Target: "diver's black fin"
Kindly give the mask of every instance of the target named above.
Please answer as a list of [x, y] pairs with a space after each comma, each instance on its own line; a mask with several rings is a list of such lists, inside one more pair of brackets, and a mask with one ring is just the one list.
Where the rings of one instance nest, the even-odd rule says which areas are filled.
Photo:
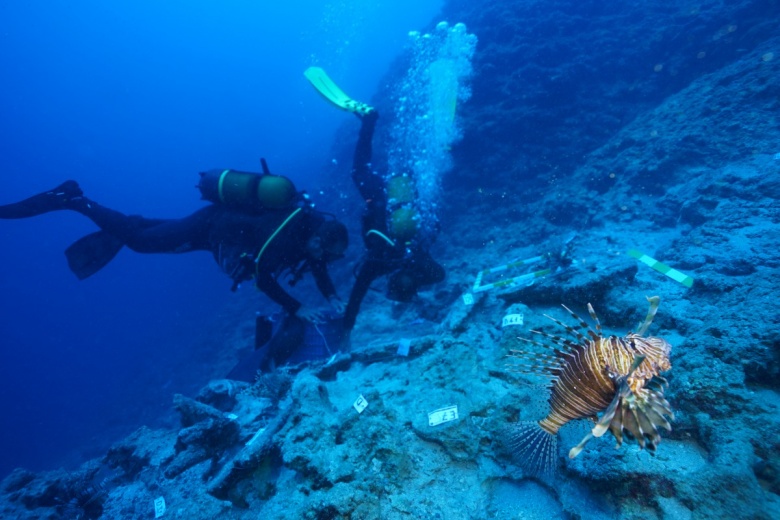
[[76, 181], [69, 180], [51, 190], [39, 194], [19, 202], [0, 206], [0, 219], [13, 219], [28, 218], [52, 211], [68, 209], [68, 202], [83, 196], [83, 193]]
[[105, 231], [97, 231], [81, 238], [68, 247], [65, 252], [71, 271], [81, 280], [85, 279], [99, 271], [112, 260], [124, 245], [122, 241]]

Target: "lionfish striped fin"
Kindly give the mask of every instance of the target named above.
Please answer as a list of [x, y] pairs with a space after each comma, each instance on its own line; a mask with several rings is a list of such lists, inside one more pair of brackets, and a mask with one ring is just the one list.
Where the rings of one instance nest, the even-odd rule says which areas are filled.
[[539, 346], [555, 350], [564, 354], [569, 354], [580, 345], [571, 340], [563, 337], [536, 330], [530, 330], [531, 333], [545, 337], [560, 348], [559, 350], [545, 343], [523, 338], [518, 338], [525, 341], [530, 342], [538, 346]]
[[[593, 331], [589, 325], [584, 320], [565, 305], [561, 305], [574, 319], [578, 321], [580, 328], [587, 331], [589, 337], [595, 341], [599, 341], [600, 335]], [[595, 312], [592, 313], [595, 314]]]
[[516, 350], [512, 350], [507, 356], [521, 361], [520, 363], [507, 363], [506, 368], [512, 371], [517, 372], [548, 377], [552, 377], [563, 368], [564, 364], [557, 356], [530, 353]]
[[650, 304], [649, 310], [644, 321], [640, 326], [638, 330], [637, 335], [644, 336], [647, 330], [651, 324], [657, 312], [660, 302], [660, 296], [654, 296], [652, 297], [647, 297], [647, 299]]
[[[518, 337], [519, 340], [528, 343], [530, 343], [536, 346], [557, 352], [559, 350], [547, 343], [533, 340], [526, 338]], [[531, 332], [545, 336], [549, 339], [553, 340], [552, 343], [554, 343], [560, 347], [566, 347], [566, 343], [555, 341], [554, 338], [541, 332], [537, 331], [531, 331]]]
[[588, 441], [594, 437], [591, 433], [588, 433], [577, 445], [570, 449], [568, 456], [570, 459], [574, 459], [584, 448]]
[[557, 451], [557, 436], [547, 432], [536, 422], [528, 422], [522, 421], [504, 430], [503, 442], [517, 464], [527, 473], [534, 476], [545, 476], [550, 477], [555, 474]]
[[596, 324], [596, 332], [598, 336], [602, 336], [602, 329], [599, 318], [598, 317], [593, 307], [589, 302], [587, 306], [590, 316]]
[[[549, 315], [544, 314], [544, 316], [563, 328], [571, 335], [576, 338], [578, 343], [584, 343], [588, 339], [578, 331], [572, 327]], [[540, 332], [539, 332], [541, 334], [545, 334]]]

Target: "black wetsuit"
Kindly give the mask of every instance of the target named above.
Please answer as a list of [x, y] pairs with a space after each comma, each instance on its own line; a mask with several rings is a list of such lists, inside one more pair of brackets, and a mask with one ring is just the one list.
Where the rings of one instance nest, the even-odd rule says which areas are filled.
[[365, 203], [365, 209], [362, 218], [362, 232], [366, 250], [366, 254], [358, 270], [355, 283], [351, 292], [344, 316], [344, 326], [347, 332], [353, 328], [362, 302], [369, 289], [372, 282], [378, 278], [401, 270], [413, 279], [415, 286], [428, 285], [442, 281], [445, 276], [444, 269], [432, 259], [426, 248], [416, 241], [406, 245], [395, 240], [392, 245], [383, 236], [393, 240], [388, 231], [387, 221], [388, 203], [385, 178], [371, 171], [372, 141], [376, 121], [378, 116], [374, 110], [362, 117], [362, 123], [353, 159], [352, 178]]
[[[103, 231], [132, 250], [141, 253], [182, 253], [194, 251], [209, 251], [225, 272], [233, 279], [235, 284], [255, 278], [257, 287], [293, 316], [302, 305], [279, 285], [277, 278], [283, 270], [301, 268], [305, 261], [311, 270], [321, 293], [327, 298], [335, 295], [335, 289], [328, 274], [325, 261], [310, 257], [307, 253], [306, 243], [326, 218], [309, 208], [302, 208], [291, 217], [295, 208], [284, 210], [272, 210], [256, 215], [248, 214], [217, 204], [207, 206], [186, 217], [179, 219], [150, 219], [138, 216], [128, 216], [83, 197], [77, 183], [69, 181], [60, 187], [18, 203], [0, 207], [0, 219], [13, 218], [25, 218], [50, 211], [67, 209], [79, 212], [92, 220]], [[259, 262], [255, 263], [258, 253], [265, 246]]]

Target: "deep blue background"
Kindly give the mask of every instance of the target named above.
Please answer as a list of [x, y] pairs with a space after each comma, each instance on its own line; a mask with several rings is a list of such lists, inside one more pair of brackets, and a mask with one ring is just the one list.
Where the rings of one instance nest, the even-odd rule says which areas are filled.
[[[265, 156], [274, 171], [291, 176], [301, 188], [316, 182], [312, 175], [327, 162], [334, 131], [345, 116], [323, 102], [303, 78], [302, 71], [311, 64], [321, 65], [355, 98], [370, 99], [391, 60], [403, 50], [409, 30], [424, 28], [437, 13], [442, 0], [248, 2], [244, 1], [32, 1], [0, 3], [0, 204], [16, 201], [72, 178], [78, 180], [89, 197], [118, 210], [153, 217], [181, 217], [202, 205], [195, 189], [198, 171], [216, 167], [258, 170], [258, 157]], [[76, 463], [84, 456], [98, 456], [109, 442], [169, 410], [173, 392], [190, 392], [205, 382], [175, 371], [177, 361], [189, 355], [212, 318], [230, 300], [229, 283], [208, 254], [142, 256], [125, 250], [99, 275], [79, 283], [68, 270], [62, 251], [72, 242], [95, 227], [78, 214], [56, 213], [19, 221], [0, 221], [0, 404], [2, 412], [0, 477], [19, 465], [35, 470]], [[161, 384], [156, 374], [170, 370], [170, 380]]]

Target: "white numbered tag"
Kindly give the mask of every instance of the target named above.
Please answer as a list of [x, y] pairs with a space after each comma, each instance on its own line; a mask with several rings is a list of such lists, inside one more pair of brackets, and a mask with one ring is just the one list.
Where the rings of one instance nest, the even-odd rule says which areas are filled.
[[442, 408], [428, 413], [429, 422], [429, 426], [436, 426], [448, 422], [453, 421], [458, 419], [458, 411], [457, 406], [450, 406], [448, 407]]
[[472, 293], [467, 293], [462, 296], [463, 301], [465, 305], [470, 305], [474, 304], [474, 297]]
[[366, 399], [361, 394], [357, 400], [353, 403], [353, 407], [355, 408], [358, 413], [362, 413], [368, 405], [368, 403]]
[[163, 497], [158, 497], [160, 498], [155, 499], [154, 504], [155, 514], [155, 518], [160, 518], [165, 514], [166, 510], [166, 506], [165, 501]]
[[504, 327], [517, 325], [522, 326], [524, 322], [523, 314], [509, 314], [504, 317], [502, 321], [502, 328]]
[[401, 339], [397, 351], [397, 355], [407, 357], [409, 354], [411, 344], [411, 340], [407, 339]]

